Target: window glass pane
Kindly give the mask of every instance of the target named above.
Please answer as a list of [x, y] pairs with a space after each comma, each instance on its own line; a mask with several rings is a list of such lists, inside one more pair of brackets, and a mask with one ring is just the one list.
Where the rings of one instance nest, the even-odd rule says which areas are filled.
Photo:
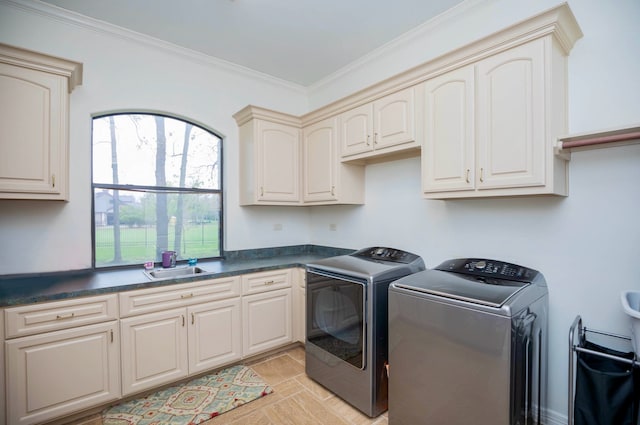
[[140, 264], [149, 261], [160, 262], [163, 250], [176, 251], [178, 261], [194, 258], [213, 258], [222, 256], [222, 147], [222, 139], [210, 131], [182, 120], [161, 115], [122, 113], [94, 118], [92, 134], [93, 148], [93, 182], [94, 266], [101, 267]]
[[220, 138], [204, 129], [187, 122], [163, 116], [144, 114], [118, 114], [93, 119], [93, 183], [109, 184], [220, 189]]
[[221, 213], [220, 206], [220, 194], [184, 193], [150, 193], [121, 190], [94, 189], [95, 261], [97, 267], [130, 264], [141, 264], [147, 261], [160, 261], [161, 251], [172, 250], [177, 252], [178, 259], [219, 257], [220, 253], [219, 229]]

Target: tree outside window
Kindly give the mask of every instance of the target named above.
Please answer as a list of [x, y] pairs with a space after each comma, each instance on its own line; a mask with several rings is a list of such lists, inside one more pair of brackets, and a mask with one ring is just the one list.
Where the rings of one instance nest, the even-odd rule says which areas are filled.
[[95, 267], [105, 267], [138, 264], [148, 261], [160, 261], [162, 252], [168, 250], [176, 251], [178, 260], [190, 258], [216, 258], [222, 255], [222, 139], [214, 133], [188, 121], [163, 115], [140, 113], [121, 113], [94, 117], [92, 130], [93, 160], [93, 217], [94, 261]]

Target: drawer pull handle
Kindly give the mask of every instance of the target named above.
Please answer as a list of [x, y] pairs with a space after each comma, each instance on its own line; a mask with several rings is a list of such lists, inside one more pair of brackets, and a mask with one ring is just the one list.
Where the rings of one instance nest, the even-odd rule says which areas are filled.
[[194, 294], [192, 293], [188, 293], [190, 294], [185, 294], [181, 295], [181, 299], [185, 299], [194, 297]]
[[271, 281], [267, 281], [263, 284], [266, 285], [271, 285], [275, 283], [275, 281], [273, 280], [269, 280]]
[[195, 314], [193, 313], [191, 313], [191, 324], [194, 325], [195, 321]]
[[72, 312], [72, 313], [64, 315], [56, 315], [56, 320], [60, 320], [69, 319], [73, 318], [75, 315], [76, 314]]

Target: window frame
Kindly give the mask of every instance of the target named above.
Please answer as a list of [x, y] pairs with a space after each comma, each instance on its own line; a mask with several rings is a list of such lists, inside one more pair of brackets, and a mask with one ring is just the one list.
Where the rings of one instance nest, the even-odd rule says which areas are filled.
[[[90, 181], [91, 203], [91, 264], [92, 270], [109, 270], [139, 268], [143, 263], [127, 264], [118, 264], [96, 267], [96, 238], [95, 189], [105, 189], [150, 192], [160, 190], [165, 193], [213, 193], [219, 195], [220, 207], [218, 234], [218, 256], [206, 257], [199, 257], [198, 260], [214, 260], [224, 258], [225, 211], [224, 190], [224, 145], [225, 137], [213, 130], [208, 126], [197, 121], [181, 115], [153, 110], [139, 110], [123, 110], [95, 113], [91, 115], [91, 150], [91, 176]], [[211, 189], [168, 187], [142, 185], [130, 185], [95, 183], [94, 178], [93, 162], [94, 158], [93, 128], [94, 120], [117, 115], [144, 115], [164, 117], [188, 123], [210, 133], [219, 139], [219, 189]], [[187, 260], [179, 260], [178, 263], [187, 263]], [[160, 261], [154, 258], [154, 266]]]

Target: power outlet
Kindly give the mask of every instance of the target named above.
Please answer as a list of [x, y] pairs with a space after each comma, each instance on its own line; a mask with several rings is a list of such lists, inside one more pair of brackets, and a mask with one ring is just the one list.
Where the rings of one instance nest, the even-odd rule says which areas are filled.
[[273, 230], [276, 231], [281, 231], [283, 229], [283, 225], [279, 223], [277, 223], [273, 225]]
[[333, 223], [329, 224], [329, 230], [332, 231], [336, 231], [337, 229], [337, 224]]

